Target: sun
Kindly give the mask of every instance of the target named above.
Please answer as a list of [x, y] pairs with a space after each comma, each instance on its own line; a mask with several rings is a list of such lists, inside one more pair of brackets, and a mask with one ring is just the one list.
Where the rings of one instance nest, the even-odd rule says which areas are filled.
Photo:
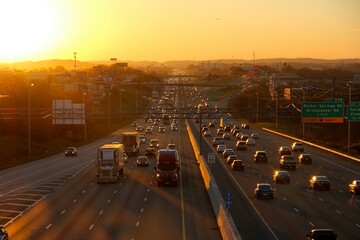
[[0, 61], [27, 60], [31, 60], [32, 56], [37, 55], [49, 48], [59, 34], [59, 26], [61, 18], [59, 16], [59, 12], [56, 8], [55, 1], [49, 0], [13, 0], [9, 1], [2, 1], [0, 4], [0, 29], [1, 33], [0, 44]]

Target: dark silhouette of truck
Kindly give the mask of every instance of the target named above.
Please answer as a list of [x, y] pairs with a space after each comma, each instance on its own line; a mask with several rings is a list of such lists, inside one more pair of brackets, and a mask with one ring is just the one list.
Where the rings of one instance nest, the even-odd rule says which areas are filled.
[[173, 149], [160, 149], [158, 152], [157, 160], [157, 164], [155, 168], [157, 172], [156, 178], [157, 182], [157, 186], [172, 186], [176, 187], [178, 185], [179, 179], [179, 170], [180, 170], [178, 153], [177, 150]]
[[133, 156], [138, 156], [139, 153], [140, 143], [139, 133], [137, 132], [126, 132], [122, 133], [122, 141], [121, 143], [123, 144], [125, 152], [128, 156], [135, 155]]

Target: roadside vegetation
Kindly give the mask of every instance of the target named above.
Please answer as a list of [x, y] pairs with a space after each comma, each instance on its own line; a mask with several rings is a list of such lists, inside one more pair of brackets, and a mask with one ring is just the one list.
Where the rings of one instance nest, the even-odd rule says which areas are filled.
[[[0, 152], [0, 169], [4, 169], [62, 152], [69, 146], [77, 147], [100, 138], [128, 124], [140, 116], [151, 100], [151, 93], [155, 88], [141, 83], [162, 81], [156, 74], [149, 74], [136, 70], [127, 69], [126, 72], [116, 74], [112, 84], [101, 81], [97, 82], [72, 77], [71, 73], [61, 68], [64, 74], [71, 77], [74, 84], [58, 84], [54, 75], [50, 74], [46, 79], [38, 80], [29, 80], [23, 71], [1, 73], [0, 78]], [[84, 125], [54, 125], [52, 121], [52, 100], [66, 99], [78, 104], [85, 103], [86, 113], [86, 140], [85, 136]], [[122, 85], [116, 79], [125, 76], [131, 76], [134, 84]], [[29, 153], [28, 141], [29, 137], [29, 99], [30, 101], [30, 122], [31, 132]], [[86, 73], [90, 79], [97, 79], [91, 69]], [[74, 89], [65, 85], [78, 86]]]
[[[213, 92], [223, 92], [222, 96], [216, 100], [224, 98], [228, 99], [226, 108], [224, 111], [229, 113], [241, 122], [255, 124], [259, 127], [265, 127], [286, 134], [322, 145], [342, 152], [347, 153], [348, 149], [348, 123], [345, 118], [343, 123], [326, 124], [318, 123], [307, 123], [303, 125], [301, 117], [301, 104], [304, 102], [323, 102], [325, 98], [338, 98], [343, 99], [346, 107], [349, 102], [349, 82], [353, 80], [355, 73], [360, 72], [360, 66], [356, 65], [345, 68], [336, 68], [312, 69], [307, 66], [301, 66], [297, 68], [285, 64], [281, 69], [264, 66], [229, 66], [222, 68], [222, 71], [218, 68], [209, 69], [208, 76], [204, 81], [210, 84], [231, 83], [223, 87], [219, 86], [216, 90], [212, 89]], [[351, 122], [350, 154], [356, 156], [360, 156], [360, 122]], [[351, 97], [351, 102], [360, 102], [360, 83], [352, 82]], [[289, 88], [293, 89], [292, 93], [286, 96], [285, 88]], [[283, 76], [277, 80], [274, 76]], [[203, 68], [200, 72], [204, 72]]]

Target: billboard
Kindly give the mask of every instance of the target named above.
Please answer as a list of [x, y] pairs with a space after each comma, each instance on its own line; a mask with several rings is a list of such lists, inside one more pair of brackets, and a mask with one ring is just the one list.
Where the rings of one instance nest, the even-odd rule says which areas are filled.
[[85, 124], [85, 105], [82, 103], [72, 103], [72, 101], [63, 99], [64, 100], [53, 100], [52, 103], [52, 113], [53, 117], [52, 121], [53, 125], [81, 125]]

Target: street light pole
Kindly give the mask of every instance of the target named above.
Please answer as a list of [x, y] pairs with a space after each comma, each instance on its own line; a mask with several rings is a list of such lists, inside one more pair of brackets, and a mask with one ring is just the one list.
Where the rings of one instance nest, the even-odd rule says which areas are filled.
[[34, 84], [33, 83], [29, 83], [28, 88], [28, 155], [31, 155], [31, 88]]
[[110, 127], [110, 100], [111, 92], [109, 92], [108, 95], [108, 127]]
[[[349, 116], [347, 116], [348, 126], [348, 154], [350, 154], [350, 149], [351, 133], [351, 121], [349, 120]], [[349, 97], [348, 108], [349, 108], [351, 101], [351, 86], [352, 84], [351, 79], [348, 83], [349, 89]]]
[[125, 91], [124, 89], [120, 89], [120, 121], [122, 121], [123, 115], [123, 92], [125, 92]]
[[82, 109], [83, 109], [82, 113], [84, 121], [83, 123], [84, 125], [84, 139], [87, 140], [87, 132], [86, 119], [86, 115], [85, 102], [86, 92], [84, 92], [83, 95], [83, 100]]

